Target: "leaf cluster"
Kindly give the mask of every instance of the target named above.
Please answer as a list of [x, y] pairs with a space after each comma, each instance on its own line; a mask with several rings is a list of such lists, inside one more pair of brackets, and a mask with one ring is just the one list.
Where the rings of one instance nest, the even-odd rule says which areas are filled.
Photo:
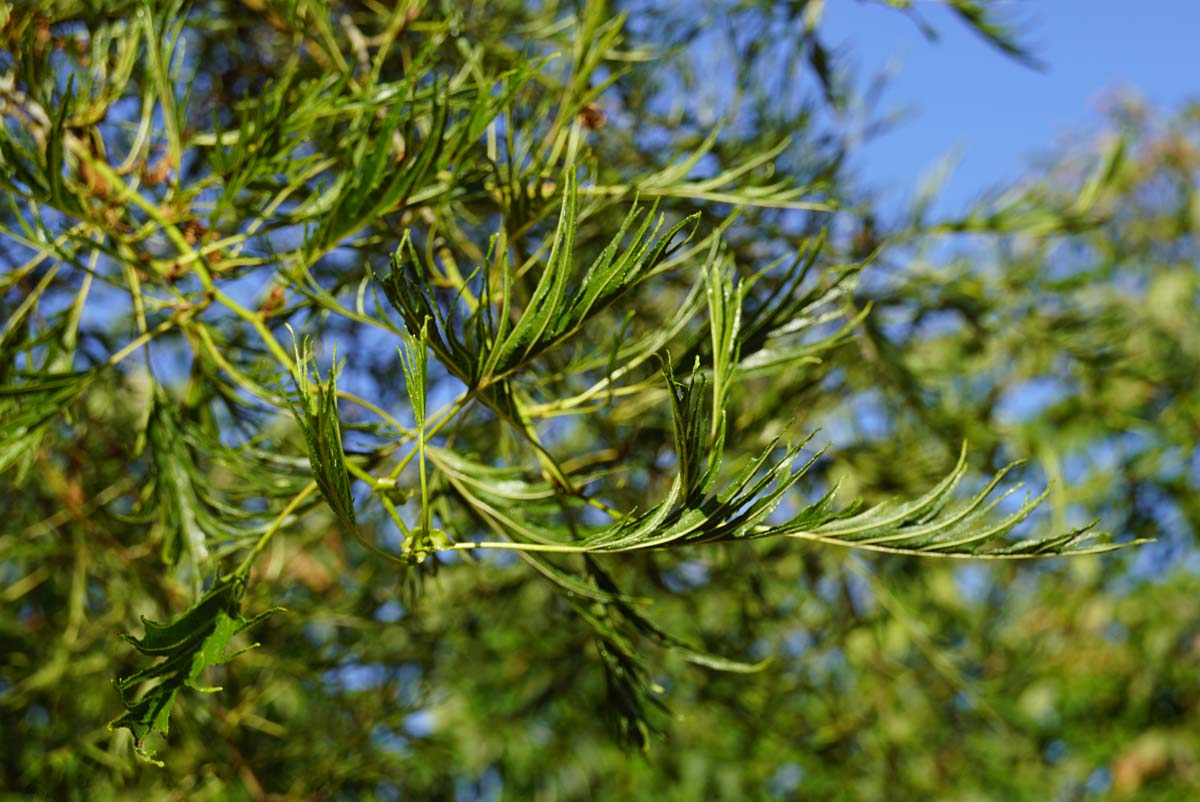
[[[63, 470], [61, 508], [27, 523], [41, 533], [86, 518], [70, 494], [94, 487], [81, 464], [95, 458], [107, 480], [89, 503], [121, 526], [117, 553], [185, 612], [127, 641], [155, 663], [116, 680], [137, 749], [166, 731], [177, 694], [232, 657], [232, 638], [267, 615], [242, 616], [242, 596], [252, 580], [284, 597], [281, 563], [321, 587], [311, 550], [351, 571], [407, 581], [409, 604], [422, 604], [423, 577], [483, 587], [508, 553], [533, 570], [514, 580], [575, 638], [595, 645], [591, 663], [622, 741], [646, 749], [666, 710], [657, 670], [662, 655], [720, 672], [753, 672], [764, 663], [727, 657], [752, 641], [661, 624], [637, 594], [654, 583], [660, 561], [705, 560], [784, 545], [794, 554], [818, 554], [817, 544], [914, 556], [1015, 559], [1093, 553], [1115, 547], [1090, 527], [1059, 526], [1050, 537], [1018, 529], [1043, 496], [1009, 507], [1008, 466], [971, 492], [966, 451], [935, 450], [936, 476], [925, 485], [844, 501], [832, 468], [837, 449], [811, 449], [820, 411], [840, 401], [830, 387], [858, 376], [851, 352], [866, 343], [892, 377], [911, 377], [902, 355], [888, 349], [859, 282], [876, 264], [841, 247], [832, 213], [849, 201], [840, 146], [821, 146], [813, 102], [839, 107], [844, 88], [819, 26], [823, 3], [792, 3], [777, 48], [744, 47], [730, 101], [702, 102], [701, 79], [687, 64], [701, 31], [695, 18], [662, 30], [654, 48], [639, 42], [639, 27], [677, 12], [654, 5], [628, 18], [599, 1], [567, 6], [502, 2], [492, 16], [437, 3], [261, 2], [213, 0], [7, 11], [0, 81], [0, 225], [8, 268], [0, 283], [7, 320], [0, 338], [0, 470], [18, 489]], [[1115, 156], [1073, 217], [1017, 205], [978, 224], [993, 229], [1086, 220], [1120, 170]], [[758, 79], [774, 53], [813, 70], [823, 101], [778, 102]], [[949, 3], [974, 28], [1016, 56], [1024, 53], [982, 3]], [[85, 608], [87, 559], [78, 557], [73, 610]], [[765, 5], [737, 3], [727, 13], [763, 24]], [[684, 86], [680, 111], [662, 111]]]

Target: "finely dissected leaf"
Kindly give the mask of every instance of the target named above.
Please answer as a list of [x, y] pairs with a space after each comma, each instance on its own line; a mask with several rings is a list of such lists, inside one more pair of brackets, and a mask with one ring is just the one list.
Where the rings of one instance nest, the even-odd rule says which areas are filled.
[[[418, 549], [414, 543], [407, 543], [405, 557], [396, 557], [367, 539], [359, 529], [351, 479], [342, 440], [336, 385], [337, 365], [332, 366], [327, 381], [322, 383], [315, 361], [311, 340], [306, 339], [302, 349], [297, 345], [293, 377], [300, 403], [292, 405], [292, 412], [303, 433], [313, 479], [320, 493], [343, 527], [366, 549], [377, 556], [402, 564], [423, 561], [429, 552], [428, 543]], [[310, 369], [316, 376], [315, 385], [310, 379]]]
[[189, 472], [190, 456], [180, 428], [174, 418], [173, 409], [161, 394], [155, 400], [147, 425], [148, 439], [156, 472], [156, 494], [160, 500], [156, 506], [164, 533], [162, 553], [164, 562], [172, 566], [183, 556], [193, 575], [198, 580], [199, 570], [208, 558], [207, 535], [201, 526], [197, 510], [200, 505]]
[[401, 350], [400, 355], [406, 381], [405, 386], [413, 411], [417, 427], [422, 428], [425, 423], [425, 405], [428, 376], [428, 319], [422, 325], [416, 337], [406, 332], [402, 335], [406, 348]]
[[[857, 325], [867, 315], [867, 309], [855, 314], [851, 300], [857, 277], [864, 265], [834, 266], [824, 270], [818, 280], [805, 285], [824, 248], [826, 235], [823, 231], [819, 237], [805, 241], [786, 271], [778, 279], [774, 275], [775, 263], [768, 265], [749, 279], [741, 317], [746, 322], [740, 345], [740, 372], [741, 376], [760, 375], [777, 375], [780, 370], [801, 361], [815, 362], [832, 350], [849, 342]], [[799, 336], [837, 322], [841, 324], [837, 329], [809, 339]], [[764, 294], [749, 291], [758, 283], [771, 284], [771, 290]]]
[[79, 399], [95, 377], [94, 371], [60, 374], [50, 374], [32, 378], [19, 384], [0, 386], [0, 474], [16, 467], [16, 481], [21, 481], [30, 469], [43, 438], [56, 420]]
[[420, 524], [411, 537], [406, 537], [405, 552], [418, 563], [434, 550], [432, 519], [432, 505], [429, 487], [426, 453], [426, 399], [428, 375], [428, 319], [422, 325], [417, 337], [406, 332], [402, 335], [406, 346], [399, 351], [405, 378], [405, 386], [413, 411], [415, 421], [420, 482], [421, 504]]
[[[245, 576], [236, 574], [226, 577], [218, 576], [205, 594], [191, 607], [177, 618], [165, 624], [152, 621], [143, 617], [144, 635], [140, 638], [128, 635], [120, 636], [143, 654], [160, 660], [153, 665], [113, 680], [127, 712], [109, 724], [110, 729], [120, 727], [129, 729], [133, 734], [138, 751], [151, 760], [155, 751], [145, 749], [145, 738], [151, 734], [167, 735], [170, 714], [177, 693], [185, 686], [210, 693], [220, 689], [197, 684], [204, 669], [227, 662], [241, 652], [228, 652], [230, 640], [237, 634], [281, 608], [276, 608], [247, 619], [240, 613], [246, 582]], [[137, 688], [147, 681], [154, 684], [140, 693]]]
[[[163, 561], [170, 566], [177, 566], [199, 591], [199, 584], [213, 557], [228, 553], [229, 548], [248, 545], [268, 530], [277, 516], [309, 479], [302, 460], [267, 453], [250, 442], [238, 443], [207, 431], [205, 425], [187, 418], [159, 385], [151, 388], [151, 406], [146, 423], [146, 444], [151, 470], [135, 513], [156, 521]], [[219, 472], [220, 480], [215, 482], [210, 471]]]
[[853, 516], [812, 526], [784, 526], [776, 533], [795, 538], [877, 551], [927, 556], [993, 559], [1023, 559], [1074, 554], [1102, 553], [1129, 545], [1111, 542], [1108, 533], [1094, 531], [1095, 523], [1053, 537], [1012, 541], [1004, 538], [1036, 508], [1046, 494], [1027, 500], [1015, 511], [1003, 517], [995, 517], [991, 512], [1005, 498], [1018, 490], [1019, 484], [1010, 488], [988, 501], [1007, 473], [1020, 463], [1014, 463], [1000, 470], [979, 492], [966, 499], [954, 500], [954, 490], [967, 471], [965, 444], [957, 465], [942, 481], [921, 497], [905, 502], [892, 500], [879, 504]]
[[[504, 243], [493, 242], [488, 256], [496, 261], [482, 270], [482, 290], [479, 304], [462, 324], [455, 326], [453, 309], [447, 314], [429, 291], [425, 271], [412, 241], [407, 237], [392, 259], [392, 270], [382, 281], [389, 300], [402, 317], [413, 335], [429, 322], [428, 341], [441, 363], [471, 387], [491, 384], [517, 371], [530, 360], [573, 336], [589, 319], [638, 283], [695, 234], [695, 218], [680, 220], [662, 233], [663, 219], [655, 220], [653, 208], [647, 213], [635, 206], [626, 216], [616, 234], [580, 279], [574, 281], [575, 235], [579, 215], [577, 178], [568, 172], [558, 223], [541, 276], [515, 322], [510, 324], [510, 311], [513, 307], [512, 270]], [[501, 285], [497, 291], [489, 278], [493, 272], [499, 273]], [[690, 227], [691, 233], [678, 243], [676, 236]], [[492, 307], [499, 303], [494, 320]]]
[[38, 331], [30, 329], [30, 321], [41, 312], [40, 307], [59, 272], [59, 267], [52, 267], [42, 275], [4, 322], [0, 335], [0, 475], [15, 466], [17, 483], [21, 482], [32, 465], [44, 437], [81, 396], [97, 377], [99, 370], [73, 370], [81, 301], [86, 298], [86, 290], [79, 292], [75, 306], [51, 315]]
[[702, 202], [731, 204], [737, 206], [815, 211], [831, 211], [834, 207], [827, 203], [799, 200], [804, 196], [813, 194], [813, 189], [786, 179], [760, 185], [747, 179], [754, 172], [771, 165], [788, 147], [791, 141], [783, 139], [740, 163], [708, 178], [689, 181], [690, 175], [703, 158], [711, 154], [722, 130], [719, 126], [712, 129], [701, 144], [677, 162], [653, 173], [648, 174], [631, 184], [604, 185], [585, 188], [585, 194], [608, 196], [637, 196], [655, 198], [676, 198]]
[[303, 432], [313, 477], [323, 498], [349, 533], [359, 535], [350, 477], [346, 466], [338, 410], [336, 386], [336, 365], [332, 367], [327, 381], [323, 383], [318, 372], [315, 385], [310, 378], [310, 370], [317, 371], [311, 340], [306, 339], [302, 347], [296, 346], [296, 367], [293, 376], [300, 402], [292, 407], [292, 411]]
[[769, 662], [748, 663], [711, 654], [691, 646], [681, 639], [665, 631], [636, 608], [619, 589], [610, 574], [590, 557], [584, 559], [584, 575], [581, 580], [604, 595], [580, 594], [564, 585], [565, 599], [592, 630], [605, 674], [609, 705], [605, 713], [613, 719], [622, 741], [633, 747], [648, 751], [650, 734], [658, 729], [650, 717], [650, 711], [668, 712], [668, 707], [660, 697], [661, 691], [650, 679], [650, 673], [642, 648], [647, 642], [674, 653], [691, 663], [714, 670], [737, 673], [752, 673], [762, 670]]

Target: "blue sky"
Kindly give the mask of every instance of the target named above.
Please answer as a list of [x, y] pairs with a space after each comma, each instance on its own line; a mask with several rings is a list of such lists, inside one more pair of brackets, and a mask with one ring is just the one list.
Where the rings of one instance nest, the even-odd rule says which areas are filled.
[[956, 151], [962, 157], [935, 210], [950, 212], [988, 188], [1001, 185], [1022, 174], [1036, 153], [1049, 151], [1057, 142], [1086, 140], [1100, 128], [1099, 101], [1113, 88], [1134, 89], [1158, 109], [1173, 109], [1186, 99], [1200, 99], [1200, 4], [1189, 0], [1150, 0], [1134, 5], [1116, 0], [1018, 0], [1005, 4], [1022, 23], [1023, 39], [1044, 64], [1043, 72], [1032, 70], [998, 52], [934, 3], [914, 2], [924, 19], [939, 30], [939, 41], [929, 42], [909, 19], [882, 4], [833, 0], [826, 5], [823, 29], [828, 43], [838, 47], [866, 80], [890, 66], [895, 72], [883, 97], [882, 110], [910, 109], [913, 113], [887, 134], [867, 143], [854, 163], [867, 183], [886, 191], [888, 200], [899, 200], [947, 154]]

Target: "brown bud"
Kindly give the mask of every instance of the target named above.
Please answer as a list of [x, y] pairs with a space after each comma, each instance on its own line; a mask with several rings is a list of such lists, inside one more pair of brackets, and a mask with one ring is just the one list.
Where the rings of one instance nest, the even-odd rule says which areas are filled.
[[582, 109], [579, 114], [579, 120], [584, 127], [589, 130], [594, 131], [604, 126], [606, 122], [607, 116], [597, 103], [593, 102], [588, 102]]

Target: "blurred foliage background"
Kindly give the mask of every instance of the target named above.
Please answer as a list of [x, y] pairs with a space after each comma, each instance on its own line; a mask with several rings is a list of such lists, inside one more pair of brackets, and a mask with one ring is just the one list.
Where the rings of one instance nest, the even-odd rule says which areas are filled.
[[[0, 486], [0, 799], [461, 800], [703, 799], [1192, 800], [1200, 797], [1200, 562], [1194, 545], [1200, 465], [1199, 105], [1162, 112], [1122, 96], [1108, 122], [952, 219], [931, 216], [932, 184], [905, 209], [883, 208], [847, 169], [852, 114], [873, 113], [876, 95], [821, 38], [822, 2], [296, 2], [84, 3], [56, 0], [0, 8], [1, 185]], [[645, 510], [668, 488], [676, 466], [669, 398], [653, 354], [669, 350], [679, 376], [714, 360], [696, 268], [719, 236], [728, 268], [760, 291], [746, 296], [740, 366], [724, 420], [727, 460], [741, 466], [783, 432], [829, 444], [780, 509], [791, 514], [841, 482], [838, 499], [914, 497], [937, 485], [969, 442], [968, 489], [1020, 458], [1009, 477], [1050, 493], [1018, 532], [1037, 538], [1099, 521], [1119, 541], [1156, 541], [1113, 553], [1032, 562], [927, 560], [775, 537], [572, 561], [594, 593], [613, 577], [634, 606], [620, 615], [572, 596], [558, 562], [508, 552], [447, 551], [441, 538], [495, 539], [476, 480], [517, 493], [532, 521], [558, 514], [539, 488], [598, 482], [580, 525], [608, 509]], [[419, 341], [382, 278], [407, 232], [436, 304], [473, 303], [495, 233], [517, 266], [549, 258], [569, 165], [583, 165], [576, 249], [601, 253], [638, 197], [699, 232], [679, 256], [592, 321], [588, 340], [542, 354], [536, 368], [477, 404], [455, 406], [467, 381], [433, 350], [427, 382], [413, 379]], [[179, 691], [166, 736], [150, 735], [163, 767], [137, 757], [113, 683], [150, 663], [116, 633], [140, 634], [139, 615], [167, 622], [194, 604], [217, 573], [244, 568], [246, 616], [284, 606], [231, 644], [257, 647], [203, 673], [216, 692]], [[1035, 61], [994, 2], [948, 0], [956, 17], [1016, 59]], [[457, 422], [430, 440], [428, 490], [411, 447], [415, 383]], [[332, 434], [324, 384], [303, 396], [291, 374], [310, 376], [284, 325], [314, 340], [322, 375], [341, 362]], [[772, 261], [799, 253], [815, 261], [788, 319], [758, 324], [787, 283]], [[717, 671], [643, 628], [635, 610], [704, 652], [766, 666], [753, 673]], [[449, 451], [477, 460], [451, 482]]]

